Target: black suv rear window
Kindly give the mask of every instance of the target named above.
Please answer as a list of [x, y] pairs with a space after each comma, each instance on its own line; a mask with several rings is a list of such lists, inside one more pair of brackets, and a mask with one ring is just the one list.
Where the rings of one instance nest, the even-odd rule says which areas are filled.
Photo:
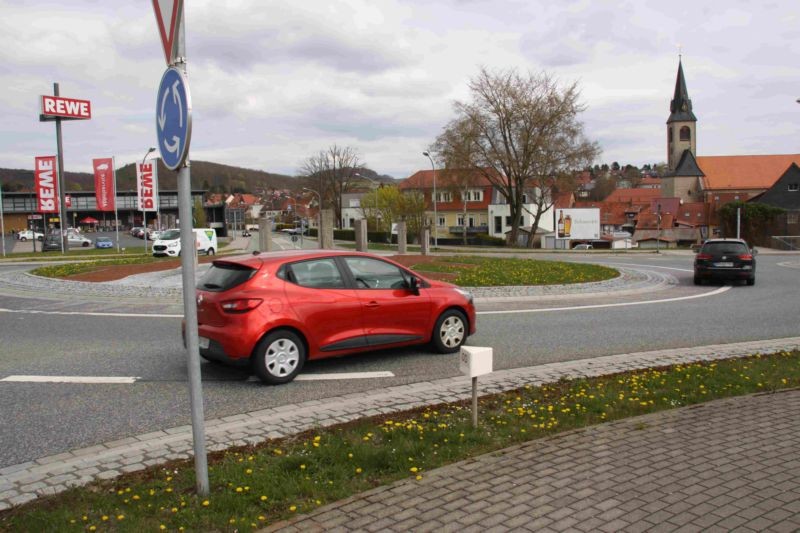
[[219, 292], [228, 290], [237, 286], [247, 281], [255, 274], [256, 270], [247, 266], [234, 263], [214, 262], [207, 272], [199, 281], [197, 285], [197, 289], [215, 292]]
[[748, 253], [748, 249], [744, 244], [736, 242], [713, 242], [711, 243], [707, 243], [702, 247], [702, 252], [715, 255], [722, 254], [744, 254]]

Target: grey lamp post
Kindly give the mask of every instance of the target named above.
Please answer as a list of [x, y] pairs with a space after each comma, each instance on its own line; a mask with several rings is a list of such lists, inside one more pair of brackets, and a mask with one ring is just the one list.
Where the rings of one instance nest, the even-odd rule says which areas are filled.
[[432, 168], [433, 178], [433, 194], [432, 198], [434, 214], [434, 222], [433, 226], [434, 238], [434, 248], [438, 248], [438, 233], [437, 229], [438, 225], [437, 204], [436, 191], [436, 179], [435, 166], [432, 157], [428, 151], [424, 151], [422, 154], [430, 160]]

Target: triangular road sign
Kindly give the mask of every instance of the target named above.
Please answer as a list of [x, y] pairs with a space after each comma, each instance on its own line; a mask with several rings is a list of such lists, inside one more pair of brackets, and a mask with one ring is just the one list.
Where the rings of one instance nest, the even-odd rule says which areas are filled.
[[173, 65], [178, 55], [180, 28], [183, 16], [182, 10], [183, 6], [183, 0], [152, 0], [154, 10], [167, 64], [168, 65]]

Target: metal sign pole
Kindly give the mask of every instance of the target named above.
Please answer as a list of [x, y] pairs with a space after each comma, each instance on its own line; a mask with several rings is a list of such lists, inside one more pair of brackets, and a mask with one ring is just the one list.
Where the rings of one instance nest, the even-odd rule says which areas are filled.
[[209, 492], [208, 470], [205, 443], [204, 412], [201, 379], [197, 314], [195, 295], [195, 279], [196, 273], [194, 257], [197, 253], [190, 253], [196, 248], [192, 220], [190, 173], [188, 161], [178, 172], [178, 189], [181, 249], [187, 252], [181, 254], [182, 279], [184, 308], [185, 334], [188, 362], [191, 414], [197, 491], [200, 496], [207, 496]]
[[2, 184], [0, 184], [0, 234], [2, 237], [2, 253], [3, 257], [6, 257], [6, 250], [5, 235], [3, 213], [3, 205], [2, 188]]
[[[67, 236], [64, 225], [64, 221], [66, 214], [65, 185], [61, 125], [62, 120], [61, 117], [55, 117], [57, 145], [58, 184], [59, 192], [59, 226], [61, 233], [61, 245], [62, 255], [68, 249]], [[59, 85], [56, 81], [54, 84], [54, 96], [60, 96]], [[46, 224], [43, 224], [43, 233], [46, 233]], [[43, 220], [46, 221], [46, 214]], [[35, 241], [35, 232], [33, 241]]]
[[164, 166], [171, 170], [177, 170], [180, 241], [182, 251], [181, 258], [184, 311], [184, 336], [187, 352], [196, 485], [198, 495], [205, 498], [210, 490], [205, 442], [204, 412], [201, 379], [195, 279], [196, 271], [193, 252], [196, 248], [193, 226], [191, 187], [188, 149], [191, 136], [191, 103], [186, 70], [183, 5], [183, 0], [173, 0], [172, 11], [162, 13], [162, 7], [168, 9], [171, 4], [153, 0], [153, 5], [163, 44], [168, 67], [162, 78], [157, 94], [156, 123], [158, 146]]
[[[112, 192], [114, 200], [114, 218], [116, 241], [117, 252], [121, 254], [119, 237], [118, 208], [117, 189], [116, 177], [115, 164], [115, 160], [112, 156], [112, 180], [113, 184], [112, 188]], [[105, 218], [105, 211], [104, 216]]]

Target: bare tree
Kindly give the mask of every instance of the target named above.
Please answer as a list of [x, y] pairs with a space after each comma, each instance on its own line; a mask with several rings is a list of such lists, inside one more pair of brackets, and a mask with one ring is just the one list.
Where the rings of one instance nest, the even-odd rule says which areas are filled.
[[524, 78], [515, 69], [491, 73], [484, 68], [469, 84], [471, 101], [455, 103], [456, 118], [447, 125], [435, 144], [440, 159], [457, 161], [482, 173], [508, 200], [512, 224], [509, 242], [516, 242], [524, 206], [523, 195], [528, 194], [527, 203], [533, 205], [533, 220], [528, 246], [532, 245], [542, 214], [554, 205], [557, 192], [569, 189], [572, 172], [590, 164], [599, 153], [599, 145], [586, 139], [578, 116], [585, 108], [578, 102], [579, 94], [577, 83], [561, 88], [548, 74], [529, 74]]
[[335, 210], [335, 218], [337, 226], [341, 226], [342, 202], [342, 194], [348, 192], [354, 179], [354, 175], [362, 165], [356, 152], [353, 148], [334, 145], [325, 150], [320, 152], [316, 155], [309, 157], [303, 164], [300, 172], [309, 184], [308, 187], [313, 189], [319, 193], [321, 201], [320, 208], [331, 207]]

